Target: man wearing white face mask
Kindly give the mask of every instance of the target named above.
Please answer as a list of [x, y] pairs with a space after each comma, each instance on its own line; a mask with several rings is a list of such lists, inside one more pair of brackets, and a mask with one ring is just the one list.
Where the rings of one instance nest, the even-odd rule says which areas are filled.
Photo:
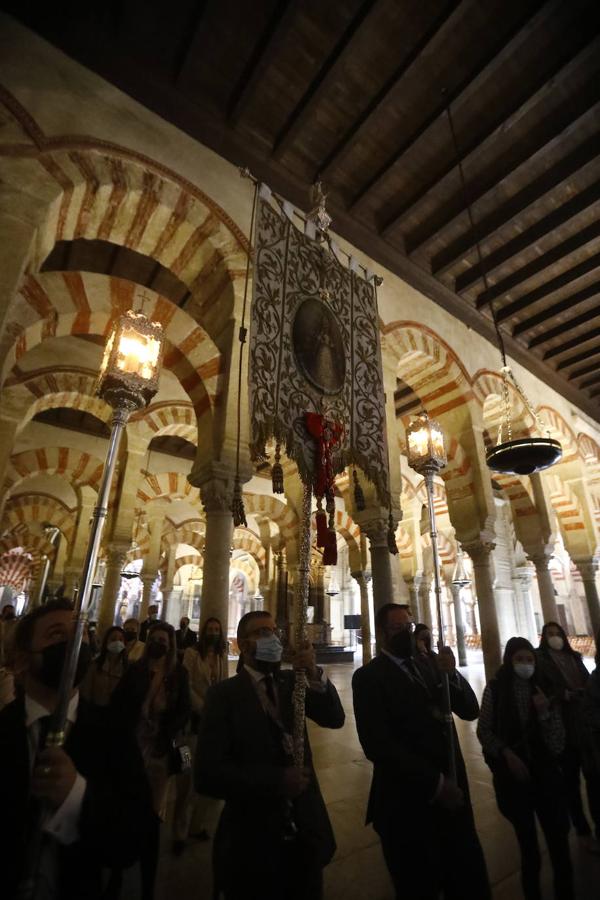
[[565, 734], [560, 711], [551, 704], [539, 685], [534, 647], [525, 638], [513, 637], [507, 642], [501, 667], [486, 687], [483, 695], [477, 734], [482, 746], [484, 757], [491, 770], [499, 811], [512, 823], [521, 851], [521, 876], [525, 900], [541, 900], [540, 875], [541, 860], [536, 829], [536, 816], [543, 831], [554, 873], [554, 893], [556, 900], [571, 900], [575, 897], [568, 839], [569, 824], [564, 781], [558, 762], [565, 745]]
[[[313, 767], [309, 742], [305, 733], [305, 770], [294, 768], [292, 754], [294, 672], [281, 669], [282, 646], [272, 616], [264, 611], [246, 613], [238, 625], [238, 643], [241, 653], [237, 676], [214, 686], [208, 693], [198, 743], [196, 766], [196, 787], [199, 792], [226, 800], [215, 840], [214, 862], [215, 898], [222, 892], [227, 900], [316, 900], [322, 896], [322, 870], [336, 852], [333, 834]], [[345, 714], [335, 688], [315, 663], [314, 651], [309, 647], [300, 650], [292, 660], [293, 667], [307, 670], [306, 715], [322, 727], [342, 728]]]

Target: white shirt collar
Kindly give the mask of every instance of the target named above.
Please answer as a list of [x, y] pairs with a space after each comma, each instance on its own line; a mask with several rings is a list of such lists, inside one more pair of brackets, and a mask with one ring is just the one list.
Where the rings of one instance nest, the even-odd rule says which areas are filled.
[[402, 668], [406, 665], [407, 661], [406, 659], [398, 657], [394, 655], [390, 652], [382, 648], [380, 652], [384, 654], [390, 659], [398, 666]]
[[254, 669], [248, 665], [244, 664], [244, 668], [251, 676], [257, 683], [265, 679], [265, 673], [259, 671]]
[[[28, 694], [25, 694], [25, 702], [26, 724], [27, 729], [41, 718], [50, 715], [50, 711]], [[72, 697], [69, 704], [67, 714], [67, 720], [72, 724], [76, 721], [79, 699], [79, 693], [77, 690]]]

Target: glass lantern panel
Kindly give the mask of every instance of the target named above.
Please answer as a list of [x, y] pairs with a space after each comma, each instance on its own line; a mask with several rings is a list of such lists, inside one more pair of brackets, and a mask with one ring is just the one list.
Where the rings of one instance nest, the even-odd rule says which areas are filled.
[[160, 342], [152, 336], [140, 334], [132, 327], [125, 326], [119, 338], [116, 362], [117, 368], [128, 374], [134, 374], [145, 380], [151, 381], [155, 376], [160, 350]]

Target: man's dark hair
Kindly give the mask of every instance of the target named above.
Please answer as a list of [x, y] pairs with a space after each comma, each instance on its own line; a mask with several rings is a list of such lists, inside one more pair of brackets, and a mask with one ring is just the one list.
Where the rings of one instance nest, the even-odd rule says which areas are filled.
[[248, 629], [249, 624], [254, 620], [260, 618], [271, 617], [271, 613], [266, 610], [254, 610], [245, 614], [240, 620], [237, 627], [237, 637], [238, 645], [241, 639], [242, 640], [247, 637]]
[[138, 628], [139, 629], [140, 624], [138, 619], [134, 617], [130, 617], [124, 621], [123, 626], [124, 627], [131, 623], [135, 623], [135, 624]]
[[375, 619], [375, 625], [376, 629], [381, 630], [385, 628], [386, 626], [389, 613], [394, 610], [406, 610], [410, 615], [411, 609], [408, 604], [386, 603], [376, 612]]
[[73, 604], [68, 600], [63, 598], [49, 601], [45, 604], [35, 608], [20, 619], [15, 629], [14, 642], [13, 648], [15, 652], [30, 652], [34, 632], [36, 625], [42, 618], [54, 612], [61, 611], [74, 611]]

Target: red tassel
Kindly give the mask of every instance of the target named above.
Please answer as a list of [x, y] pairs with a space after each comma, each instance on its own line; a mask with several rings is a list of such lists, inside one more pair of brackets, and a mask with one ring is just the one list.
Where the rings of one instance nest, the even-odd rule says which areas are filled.
[[316, 546], [320, 548], [325, 547], [328, 539], [328, 525], [326, 512], [322, 509], [318, 509], [316, 513]]
[[336, 532], [328, 529], [327, 538], [324, 546], [323, 559], [323, 565], [337, 565], [337, 545]]

